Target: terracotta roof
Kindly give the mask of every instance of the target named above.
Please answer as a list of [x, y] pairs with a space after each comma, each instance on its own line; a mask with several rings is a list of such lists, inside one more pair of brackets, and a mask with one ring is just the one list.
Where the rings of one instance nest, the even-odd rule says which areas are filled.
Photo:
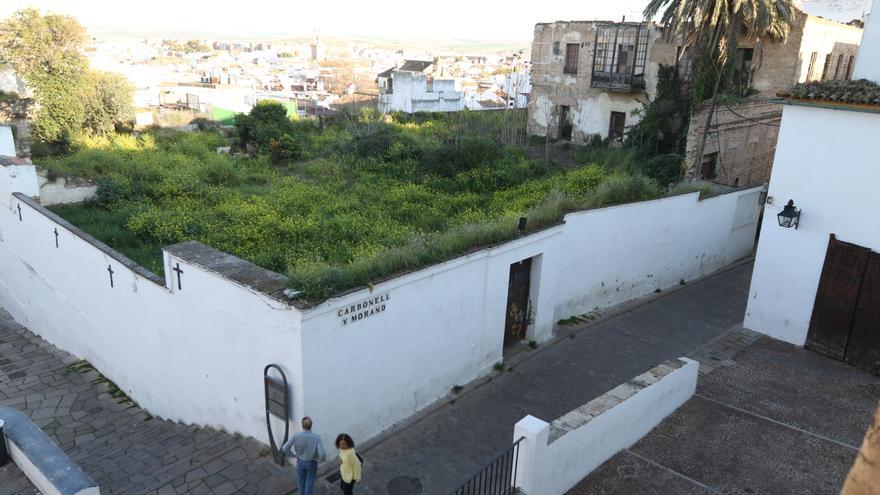
[[880, 107], [880, 84], [864, 79], [855, 81], [822, 81], [797, 84], [788, 91], [780, 92], [777, 96], [796, 101], [811, 101], [819, 103], [847, 105], [852, 106], [865, 106]]

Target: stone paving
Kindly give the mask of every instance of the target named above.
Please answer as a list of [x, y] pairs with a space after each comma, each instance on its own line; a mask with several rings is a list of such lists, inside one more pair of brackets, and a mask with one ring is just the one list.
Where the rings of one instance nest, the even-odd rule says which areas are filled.
[[28, 479], [17, 467], [10, 459], [6, 466], [0, 467], [0, 493], [13, 493], [17, 495], [37, 495], [40, 493], [33, 486]]
[[[561, 338], [551, 345], [545, 345], [507, 371], [496, 373], [490, 381], [472, 390], [365, 449], [364, 481], [358, 487], [358, 493], [384, 495], [391, 493], [388, 487], [403, 480], [411, 487], [421, 486], [421, 495], [446, 495], [511, 444], [514, 424], [528, 414], [547, 420], [552, 420], [664, 361], [694, 352], [711, 352], [699, 347], [708, 342], [721, 342], [721, 347], [710, 349], [722, 361], [728, 358], [724, 346], [744, 345], [749, 336], [735, 331], [744, 316], [752, 264], [746, 263], [657, 298], [646, 304], [636, 305], [623, 313], [561, 330]], [[334, 493], [339, 489], [321, 476], [322, 493]], [[399, 494], [416, 495], [417, 491], [405, 490]]]
[[[253, 440], [207, 428], [183, 425], [150, 417], [143, 409], [113, 399], [106, 384], [92, 383], [99, 375], [94, 371], [81, 372], [69, 369], [77, 361], [74, 357], [50, 345], [15, 322], [6, 311], [0, 309], [0, 404], [23, 411], [99, 484], [103, 494], [220, 494], [243, 493], [272, 495], [291, 493], [296, 485], [292, 469], [278, 467], [272, 463], [266, 447]], [[0, 494], [29, 493], [28, 488], [3, 482], [20, 478], [12, 467], [0, 469]]]
[[750, 332], [733, 331], [698, 353], [721, 364], [700, 377], [696, 395], [634, 446], [620, 453], [601, 466], [571, 491], [569, 495], [654, 494], [690, 493], [699, 494], [767, 494], [786, 493], [835, 494], [839, 493], [880, 397], [880, 378], [796, 346], [764, 337], [754, 339]]

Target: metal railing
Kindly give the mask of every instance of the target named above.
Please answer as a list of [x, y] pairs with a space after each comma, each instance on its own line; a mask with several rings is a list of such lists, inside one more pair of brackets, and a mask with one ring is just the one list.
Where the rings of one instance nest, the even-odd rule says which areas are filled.
[[451, 495], [506, 495], [514, 493], [518, 462], [519, 446], [525, 437], [521, 437], [509, 448], [500, 454], [491, 462], [470, 479], [451, 492]]

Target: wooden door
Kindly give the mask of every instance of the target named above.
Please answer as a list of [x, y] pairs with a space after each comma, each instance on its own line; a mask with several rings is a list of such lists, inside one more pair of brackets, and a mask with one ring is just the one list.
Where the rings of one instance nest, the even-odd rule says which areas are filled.
[[852, 364], [875, 373], [880, 372], [880, 253], [871, 253], [865, 270], [848, 344], [846, 350], [846, 360]]
[[840, 241], [832, 235], [829, 243], [817, 293], [806, 343], [806, 347], [839, 360], [844, 359], [861, 287], [863, 275], [869, 258], [870, 250], [856, 245]]
[[531, 265], [531, 259], [525, 259], [510, 266], [505, 328], [504, 348], [509, 346], [525, 339], [529, 321], [529, 296]]

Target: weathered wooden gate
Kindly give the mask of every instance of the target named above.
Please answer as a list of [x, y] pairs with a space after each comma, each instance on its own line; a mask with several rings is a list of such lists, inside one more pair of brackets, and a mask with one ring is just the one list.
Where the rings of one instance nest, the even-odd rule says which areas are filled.
[[867, 248], [837, 240], [832, 234], [828, 247], [814, 306], [807, 340], [805, 346], [817, 352], [875, 372], [880, 371], [880, 255]]
[[528, 312], [531, 268], [531, 258], [510, 265], [508, 293], [505, 328], [504, 347], [511, 345], [524, 339], [529, 322]]

